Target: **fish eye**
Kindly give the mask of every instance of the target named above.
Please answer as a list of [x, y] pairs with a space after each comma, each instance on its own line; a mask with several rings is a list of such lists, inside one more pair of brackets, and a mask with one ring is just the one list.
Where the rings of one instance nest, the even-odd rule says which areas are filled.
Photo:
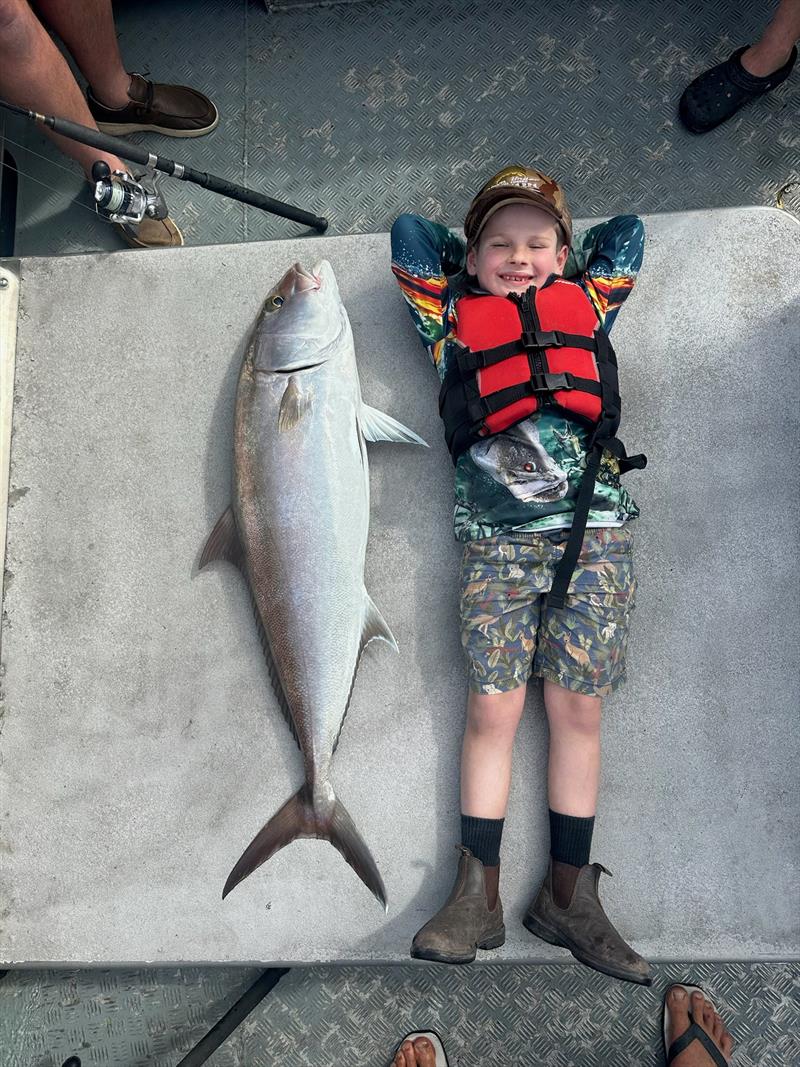
[[284, 302], [284, 298], [277, 294], [276, 294], [271, 297], [270, 304], [273, 309], [277, 309], [281, 307]]
[[533, 464], [530, 462], [526, 462], [523, 467], [523, 469], [527, 472], [531, 472], [535, 469], [534, 468]]

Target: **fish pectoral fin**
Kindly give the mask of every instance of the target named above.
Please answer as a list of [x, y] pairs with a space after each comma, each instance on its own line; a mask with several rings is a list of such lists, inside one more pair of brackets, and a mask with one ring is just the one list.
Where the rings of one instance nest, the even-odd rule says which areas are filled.
[[234, 515], [232, 510], [229, 506], [220, 517], [212, 531], [205, 545], [200, 558], [198, 569], [202, 570], [206, 565], [215, 560], [224, 560], [233, 564], [241, 569], [243, 561], [243, 553]]
[[303, 393], [297, 381], [297, 376], [293, 374], [290, 378], [282, 397], [279, 410], [278, 423], [279, 432], [287, 432], [295, 427], [311, 407], [311, 396]]
[[361, 637], [360, 651], [362, 651], [369, 642], [375, 639], [385, 640], [397, 653], [399, 651], [396, 641], [383, 616], [365, 589], [365, 609]]
[[365, 404], [361, 405], [360, 424], [364, 436], [369, 442], [386, 441], [418, 444], [428, 448], [427, 442], [414, 432], [384, 412]]

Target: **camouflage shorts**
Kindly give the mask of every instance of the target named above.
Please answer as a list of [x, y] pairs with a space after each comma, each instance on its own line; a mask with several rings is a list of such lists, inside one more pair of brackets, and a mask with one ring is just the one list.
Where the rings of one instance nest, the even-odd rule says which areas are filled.
[[588, 528], [563, 609], [550, 609], [544, 595], [549, 589], [569, 531], [514, 535], [471, 541], [465, 545], [461, 567], [461, 636], [469, 661], [470, 689], [487, 694], [506, 692], [526, 682], [530, 675], [540, 676], [576, 692], [601, 697], [612, 693], [624, 679], [630, 617], [635, 605], [636, 582], [632, 560], [633, 531], [627, 526], [616, 528]]

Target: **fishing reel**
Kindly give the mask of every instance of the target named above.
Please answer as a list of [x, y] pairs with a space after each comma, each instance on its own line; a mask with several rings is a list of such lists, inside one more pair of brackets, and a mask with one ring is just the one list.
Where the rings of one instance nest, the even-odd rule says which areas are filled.
[[104, 216], [117, 223], [139, 225], [145, 216], [155, 219], [164, 219], [168, 213], [167, 205], [155, 181], [155, 177], [145, 185], [142, 180], [146, 175], [141, 175], [138, 180], [131, 174], [120, 171], [112, 171], [106, 162], [98, 160], [92, 167], [92, 177], [95, 182], [94, 197], [97, 211], [102, 211]]

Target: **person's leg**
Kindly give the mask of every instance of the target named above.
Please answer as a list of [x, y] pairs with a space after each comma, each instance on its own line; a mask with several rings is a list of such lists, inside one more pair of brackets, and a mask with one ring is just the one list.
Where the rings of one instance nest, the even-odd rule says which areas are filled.
[[499, 889], [500, 843], [509, 792], [513, 743], [524, 706], [527, 679], [530, 674], [541, 596], [535, 581], [534, 557], [541, 548], [515, 544], [503, 539], [468, 542], [463, 552], [461, 578], [461, 638], [469, 663], [470, 691], [461, 760], [461, 854], [455, 886], [444, 906], [413, 938], [411, 956], [443, 962], [467, 962], [475, 958], [476, 948], [500, 947], [506, 937]]
[[[669, 1019], [665, 1043], [667, 1053], [675, 1042], [686, 1034], [693, 1022], [703, 1031], [727, 1064], [731, 1062], [734, 1043], [722, 1019], [702, 993], [692, 992], [690, 997], [680, 985], [674, 985], [666, 993], [666, 1004], [669, 1011]], [[671, 1067], [717, 1067], [718, 1062], [701, 1040], [694, 1038], [672, 1060]]]
[[51, 29], [55, 31], [64, 43], [98, 98], [111, 107], [123, 107], [129, 104], [128, 92], [131, 77], [125, 70], [119, 50], [111, 0], [35, 0], [35, 6]]
[[[546, 876], [523, 921], [527, 928], [543, 940], [568, 948], [578, 960], [608, 975], [649, 985], [649, 964], [629, 947], [605, 915], [598, 894], [598, 880], [605, 867], [589, 862], [600, 773], [600, 733], [602, 700], [623, 682], [630, 620], [635, 604], [636, 583], [632, 563], [633, 533], [628, 527], [587, 530], [564, 609], [544, 604], [532, 673], [544, 677], [544, 698], [551, 733], [548, 772], [551, 837], [551, 859]], [[554, 567], [564, 551], [553, 547]]]
[[489, 694], [470, 692], [468, 700], [467, 721], [462, 744], [461, 779], [462, 845], [470, 850], [483, 864], [487, 890], [487, 902], [490, 909], [495, 907], [499, 889], [499, 847], [509, 796], [514, 738], [524, 709], [526, 688], [525, 683], [505, 693]]
[[566, 907], [571, 899], [580, 868], [589, 863], [591, 842], [599, 788], [601, 747], [601, 698], [572, 691], [545, 678], [544, 683], [544, 699], [550, 733], [548, 768], [548, 790], [551, 832], [551, 850], [554, 894], [559, 907]]
[[[52, 113], [90, 127], [97, 128], [83, 95], [66, 61], [25, 0], [0, 0], [0, 93], [11, 102], [42, 113]], [[89, 179], [94, 161], [104, 160], [112, 170], [126, 170], [125, 164], [117, 157], [48, 132], [60, 150], [78, 162]]]
[[797, 54], [796, 41], [800, 40], [800, 0], [781, 0], [771, 21], [755, 44], [738, 48], [728, 59], [704, 71], [687, 86], [679, 101], [678, 112], [682, 122], [690, 132], [701, 134], [712, 130], [735, 115], [741, 108], [773, 90], [789, 77], [796, 62]]
[[759, 41], [749, 47], [742, 55], [740, 59], [741, 64], [747, 72], [757, 77], [767, 77], [786, 64], [792, 53], [794, 44], [800, 40], [800, 0], [781, 0], [772, 19], [763, 32]]

